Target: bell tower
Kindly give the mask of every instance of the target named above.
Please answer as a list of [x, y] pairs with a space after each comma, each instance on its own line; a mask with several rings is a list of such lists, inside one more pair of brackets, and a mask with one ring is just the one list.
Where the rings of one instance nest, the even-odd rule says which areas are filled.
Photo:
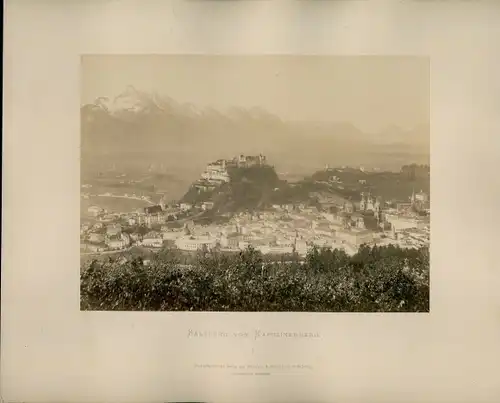
[[367, 204], [366, 209], [372, 211], [374, 210], [373, 197], [372, 199], [371, 192], [368, 196], [367, 200]]
[[374, 210], [376, 216], [377, 215], [380, 213], [380, 199], [378, 198], [376, 198], [374, 206]]
[[361, 193], [361, 197], [360, 208], [361, 211], [365, 211], [366, 207], [365, 194], [363, 193]]

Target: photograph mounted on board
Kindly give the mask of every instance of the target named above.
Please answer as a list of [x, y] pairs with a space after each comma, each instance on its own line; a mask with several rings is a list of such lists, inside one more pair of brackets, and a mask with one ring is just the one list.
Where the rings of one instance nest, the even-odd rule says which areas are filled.
[[429, 312], [430, 234], [430, 67], [428, 58], [407, 56], [318, 56], [286, 55], [244, 56], [187, 55], [86, 55], [81, 57], [81, 123], [80, 292], [81, 310], [152, 311], [326, 312]]

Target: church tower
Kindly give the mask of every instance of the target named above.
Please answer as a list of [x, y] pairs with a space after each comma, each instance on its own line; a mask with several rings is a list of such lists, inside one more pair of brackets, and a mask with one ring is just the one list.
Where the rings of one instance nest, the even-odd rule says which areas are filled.
[[383, 224], [384, 220], [383, 218], [382, 211], [381, 211], [379, 206], [378, 206], [374, 214], [377, 221], [377, 223], [379, 226]]
[[366, 210], [373, 211], [374, 209], [373, 199], [370, 192], [369, 196], [368, 194]]
[[374, 211], [376, 216], [378, 216], [380, 212], [380, 198], [376, 198], [374, 206]]
[[361, 211], [365, 211], [366, 210], [366, 206], [365, 195], [364, 193], [361, 193], [361, 197], [360, 208]]

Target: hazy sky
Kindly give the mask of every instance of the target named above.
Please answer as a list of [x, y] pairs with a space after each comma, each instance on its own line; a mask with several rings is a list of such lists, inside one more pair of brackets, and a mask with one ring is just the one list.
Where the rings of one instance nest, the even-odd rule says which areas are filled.
[[428, 58], [395, 56], [203, 56], [155, 55], [134, 55], [92, 56], [82, 57], [82, 103], [92, 102], [99, 96], [117, 96], [129, 85], [145, 91], [155, 91], [181, 102], [189, 102], [199, 106], [211, 106], [222, 111], [232, 106], [252, 107], [259, 106], [287, 120], [350, 122], [364, 130], [376, 131], [392, 124], [407, 128], [429, 122], [430, 70]]

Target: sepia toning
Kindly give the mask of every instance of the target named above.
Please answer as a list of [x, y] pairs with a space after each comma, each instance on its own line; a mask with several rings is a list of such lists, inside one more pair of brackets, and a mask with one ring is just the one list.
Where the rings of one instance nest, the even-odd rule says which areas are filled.
[[428, 65], [425, 59], [406, 57], [233, 56], [87, 56], [82, 58], [81, 153], [81, 274], [80, 293], [82, 310], [361, 312], [429, 312], [430, 189], [428, 91]]

